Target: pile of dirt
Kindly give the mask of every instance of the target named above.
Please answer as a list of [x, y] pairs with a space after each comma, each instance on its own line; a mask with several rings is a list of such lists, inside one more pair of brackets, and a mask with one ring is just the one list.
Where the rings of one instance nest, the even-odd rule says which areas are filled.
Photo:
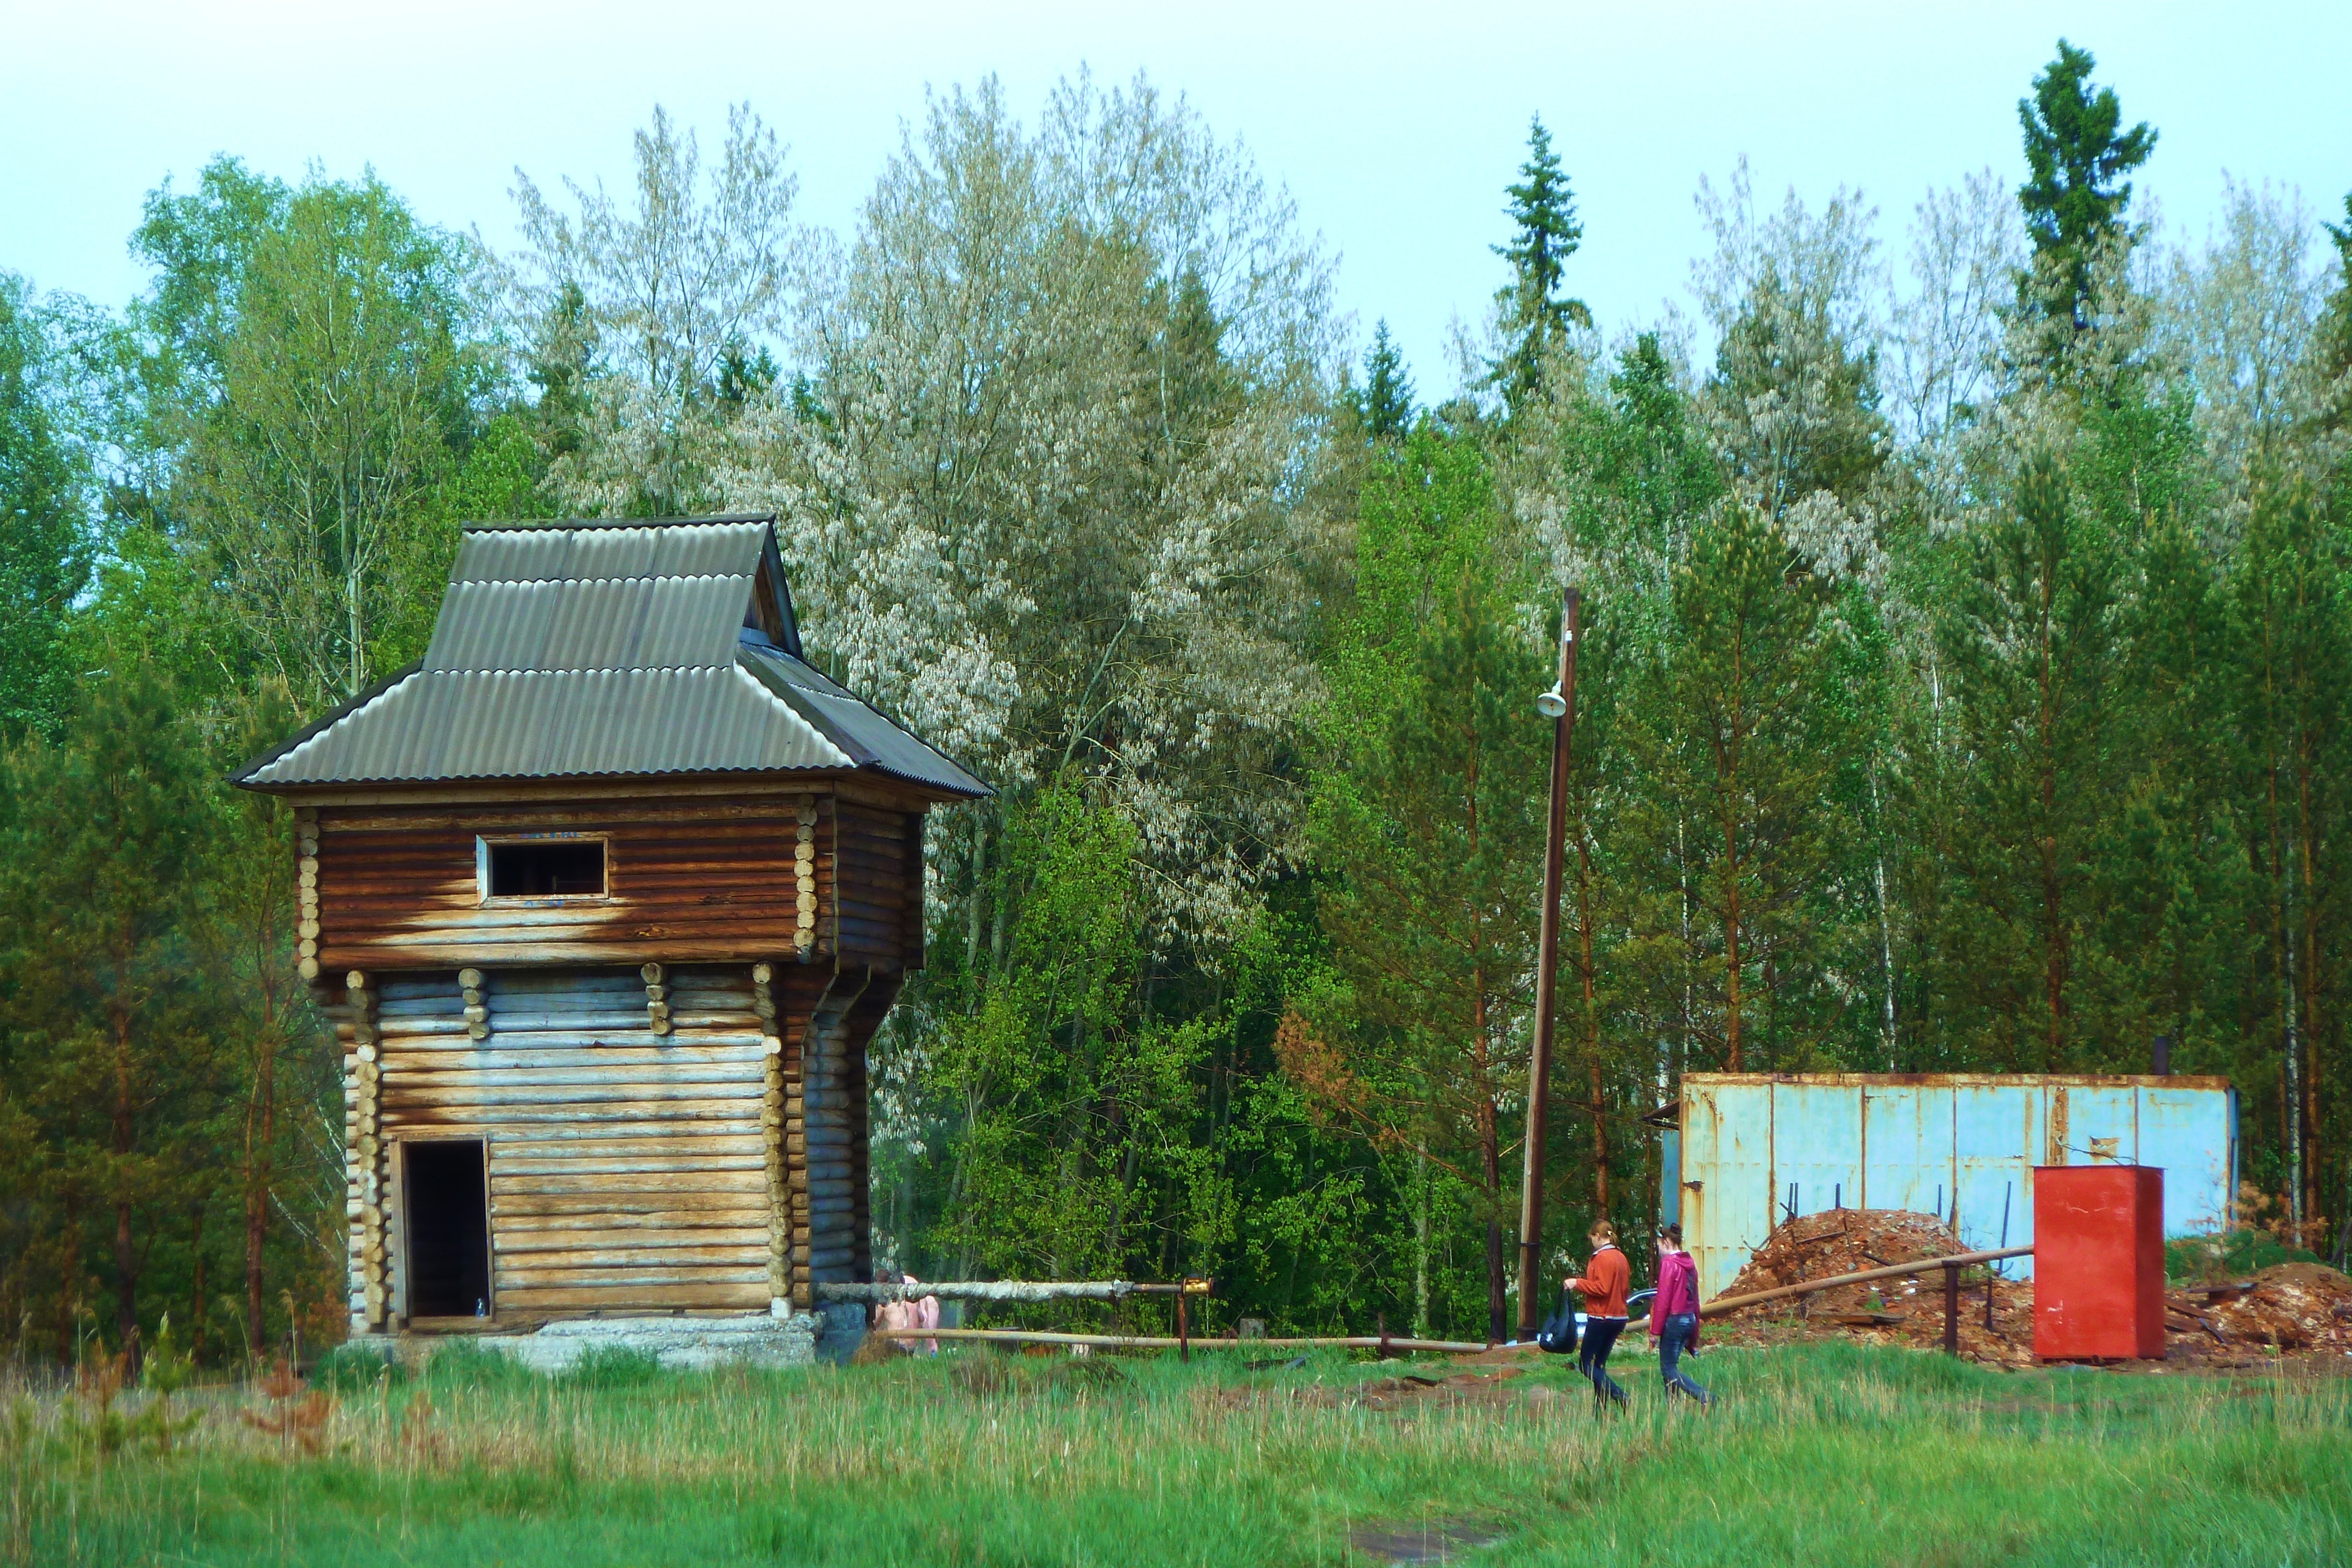
[[2352, 1357], [2352, 1278], [2323, 1265], [2297, 1262], [2277, 1265], [2244, 1279], [2168, 1289], [2166, 1299], [2168, 1358], [2199, 1361], [2216, 1365], [2246, 1365], [2274, 1356], [2327, 1357], [2339, 1363]]
[[[2283, 1357], [2298, 1371], [2352, 1373], [2352, 1278], [2319, 1264], [2288, 1262], [2244, 1278], [2167, 1289], [2167, 1361], [2220, 1369], [2276, 1364]], [[1939, 1273], [1838, 1287], [1805, 1297], [1759, 1303], [1707, 1321], [1706, 1333], [1722, 1343], [1774, 1343], [1828, 1336], [1939, 1349], [1944, 1334], [1943, 1281]], [[1725, 1295], [1738, 1296], [1814, 1279], [1960, 1253], [1969, 1248], [1934, 1215], [1902, 1211], [1834, 1210], [1786, 1222], [1759, 1248]], [[2033, 1285], [1978, 1267], [1961, 1271], [1960, 1354], [1990, 1365], [2033, 1365]]]
[[[1723, 1295], [1738, 1296], [1815, 1279], [1962, 1253], [1969, 1248], [1937, 1215], [1900, 1210], [1838, 1209], [1797, 1218], [1779, 1226]], [[1707, 1320], [1705, 1334], [1727, 1343], [1772, 1343], [1815, 1337], [1843, 1337], [1872, 1342], [1940, 1348], [1944, 1334], [1944, 1282], [1940, 1272], [1843, 1286], [1807, 1296], [1761, 1303]], [[2032, 1363], [2032, 1286], [1978, 1267], [1962, 1270], [1959, 1339], [1962, 1356], [1990, 1364], [2022, 1366]]]

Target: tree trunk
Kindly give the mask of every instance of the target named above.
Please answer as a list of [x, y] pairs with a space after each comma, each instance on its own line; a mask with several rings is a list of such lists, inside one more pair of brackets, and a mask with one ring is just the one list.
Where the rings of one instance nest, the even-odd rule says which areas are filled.
[[1431, 1214], [1431, 1184], [1426, 1150], [1416, 1149], [1413, 1206], [1414, 1254], [1414, 1330], [1417, 1338], [1429, 1337], [1429, 1275]]
[[137, 1294], [140, 1261], [133, 1233], [133, 1205], [123, 1184], [128, 1179], [125, 1168], [135, 1147], [135, 1107], [129, 1017], [119, 1005], [113, 1009], [114, 1046], [114, 1097], [110, 1121], [110, 1147], [116, 1158], [115, 1231], [113, 1251], [116, 1277], [116, 1325], [119, 1346], [131, 1356], [134, 1372], [139, 1362]]
[[2063, 1058], [2066, 947], [2056, 830], [2055, 688], [2053, 642], [2054, 578], [2045, 559], [2042, 580], [2038, 727], [2040, 746], [2041, 833], [2038, 837], [2042, 886], [2045, 1005], [2047, 1011], [2043, 1071], [2057, 1071]]
[[269, 1152], [274, 1146], [275, 1096], [274, 1091], [275, 1044], [273, 1038], [266, 1042], [257, 1079], [256, 1105], [248, 1121], [248, 1147], [244, 1213], [245, 1226], [244, 1249], [247, 1316], [247, 1353], [257, 1366], [264, 1354], [264, 1252], [267, 1231], [267, 1200], [273, 1172]]
[[205, 1346], [205, 1338], [207, 1315], [207, 1258], [203, 1240], [207, 1205], [200, 1198], [192, 1207], [190, 1245], [193, 1259], [192, 1308], [187, 1354], [201, 1361]]

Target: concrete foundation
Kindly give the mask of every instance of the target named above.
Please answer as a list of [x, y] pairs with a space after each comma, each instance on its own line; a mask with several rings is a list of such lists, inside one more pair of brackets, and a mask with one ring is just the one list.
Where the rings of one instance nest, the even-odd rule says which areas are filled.
[[814, 1353], [835, 1363], [845, 1363], [864, 1342], [867, 1326], [866, 1308], [858, 1303], [829, 1303], [817, 1308], [809, 1320], [818, 1322]]
[[815, 1314], [797, 1313], [790, 1317], [595, 1319], [559, 1321], [525, 1334], [375, 1334], [354, 1336], [348, 1343], [412, 1366], [421, 1365], [443, 1349], [462, 1343], [507, 1356], [537, 1372], [569, 1372], [592, 1352], [651, 1354], [666, 1370], [698, 1371], [730, 1365], [772, 1367], [809, 1364], [817, 1358], [820, 1324]]

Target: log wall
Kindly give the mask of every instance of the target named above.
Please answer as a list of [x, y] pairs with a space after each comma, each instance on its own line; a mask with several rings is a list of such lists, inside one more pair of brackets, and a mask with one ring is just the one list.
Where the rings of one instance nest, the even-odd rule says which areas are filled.
[[[671, 798], [305, 805], [299, 812], [301, 955], [306, 977], [331, 983], [343, 973], [551, 963], [632, 964], [838, 956], [850, 963], [894, 970], [921, 963], [923, 808], [919, 802], [877, 804], [817, 792]], [[593, 836], [606, 842], [607, 895], [600, 899], [486, 900], [477, 870], [478, 839], [543, 834]]]
[[[644, 976], [628, 970], [485, 971], [474, 987], [449, 973], [383, 977], [376, 988], [381, 1169], [370, 1173], [384, 1195], [391, 1315], [406, 1316], [397, 1146], [408, 1140], [476, 1137], [487, 1141], [493, 1315], [503, 1322], [615, 1310], [745, 1310], [769, 1304], [771, 1223], [761, 1110], [765, 1048], [748, 969], [690, 968], [664, 974], [668, 1028], [656, 1031]], [[480, 995], [483, 1020], [467, 1019], [467, 991]]]
[[870, 1276], [866, 1045], [899, 991], [898, 974], [781, 962], [742, 965], [484, 968], [349, 977], [334, 1009], [345, 1050], [351, 1312], [354, 1332], [400, 1327], [409, 1322], [400, 1152], [412, 1140], [482, 1139], [487, 1147], [493, 1321], [509, 1326], [593, 1313], [734, 1313], [766, 1309], [779, 1297], [809, 1308], [814, 1282], [863, 1280]]

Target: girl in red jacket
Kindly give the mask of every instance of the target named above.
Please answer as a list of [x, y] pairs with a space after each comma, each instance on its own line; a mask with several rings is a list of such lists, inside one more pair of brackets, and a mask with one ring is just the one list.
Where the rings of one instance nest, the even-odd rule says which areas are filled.
[[1596, 1223], [1588, 1236], [1595, 1250], [1583, 1277], [1567, 1279], [1563, 1284], [1585, 1295], [1587, 1319], [1579, 1347], [1579, 1371], [1593, 1383], [1598, 1405], [1602, 1400], [1622, 1407], [1628, 1403], [1625, 1393], [1606, 1372], [1606, 1360], [1627, 1323], [1626, 1296], [1631, 1267], [1615, 1244], [1614, 1227], [1605, 1220]]
[[1698, 1301], [1695, 1262], [1684, 1248], [1679, 1225], [1664, 1225], [1658, 1229], [1658, 1279], [1648, 1326], [1659, 1351], [1661, 1371], [1668, 1398], [1679, 1394], [1697, 1400], [1703, 1408], [1712, 1407], [1712, 1395], [1680, 1369], [1679, 1357], [1686, 1351], [1696, 1353], [1698, 1336]]

